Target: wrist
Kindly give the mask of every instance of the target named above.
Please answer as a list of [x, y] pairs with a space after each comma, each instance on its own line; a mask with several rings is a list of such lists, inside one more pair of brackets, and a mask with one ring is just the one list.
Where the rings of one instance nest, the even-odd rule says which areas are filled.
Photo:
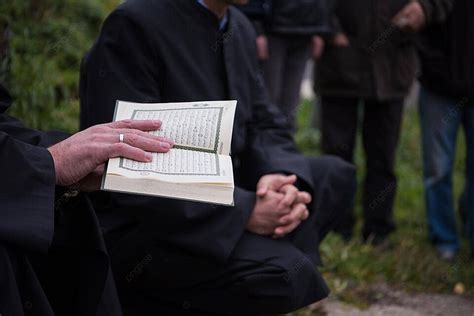
[[61, 170], [64, 170], [62, 163], [63, 159], [61, 157], [61, 152], [63, 151], [58, 148], [61, 145], [57, 144], [47, 149], [49, 152], [52, 158], [54, 166], [56, 185], [61, 186], [67, 186], [67, 183], [66, 183], [62, 173]]
[[59, 175], [59, 159], [57, 158], [57, 154], [55, 148], [55, 146], [51, 146], [53, 147], [47, 148], [47, 149], [51, 156], [53, 161], [54, 170], [55, 176], [56, 185], [62, 185], [60, 184]]

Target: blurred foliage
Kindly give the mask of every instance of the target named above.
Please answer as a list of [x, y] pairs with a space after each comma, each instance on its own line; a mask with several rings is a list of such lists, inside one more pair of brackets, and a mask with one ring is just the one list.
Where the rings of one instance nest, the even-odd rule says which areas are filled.
[[8, 55], [0, 63], [0, 80], [6, 83], [15, 101], [11, 113], [20, 118], [29, 126], [42, 129], [58, 128], [70, 131], [77, 128], [77, 120], [79, 111], [78, 86], [80, 62], [84, 54], [91, 46], [107, 13], [121, 1], [115, 0], [15, 0], [15, 1], [0, 1], [0, 37], [8, 40]]

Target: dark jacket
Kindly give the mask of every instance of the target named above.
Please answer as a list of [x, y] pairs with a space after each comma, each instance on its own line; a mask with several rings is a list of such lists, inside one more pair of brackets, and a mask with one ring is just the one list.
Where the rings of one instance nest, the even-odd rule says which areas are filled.
[[[318, 65], [316, 73], [316, 93], [325, 96], [331, 96], [371, 98], [382, 101], [404, 98], [414, 79], [418, 67], [416, 49], [414, 43], [414, 35], [400, 30], [391, 24], [392, 19], [410, 0], [389, 0], [385, 1], [369, 0], [360, 0], [358, 1], [338, 1], [335, 10], [334, 25], [337, 30], [346, 34], [350, 42], [350, 47], [344, 48], [333, 46], [329, 40], [325, 51]], [[428, 21], [446, 18], [451, 0], [421, 0]]]
[[248, 4], [240, 8], [254, 23], [258, 33], [270, 33], [284, 35], [304, 35], [308, 36], [318, 34], [326, 34], [330, 32], [330, 24], [329, 22], [330, 12], [329, 4], [327, 0], [250, 0]]
[[[113, 260], [116, 264], [114, 272], [120, 275], [132, 270], [139, 258], [143, 258], [156, 245], [163, 245], [162, 249], [174, 249], [203, 259], [222, 264], [229, 260], [237, 244], [246, 231], [247, 222], [256, 202], [255, 188], [258, 179], [263, 175], [279, 172], [297, 175], [311, 193], [313, 186], [309, 161], [298, 153], [285, 119], [274, 105], [270, 104], [266, 95], [256, 57], [255, 33], [247, 18], [237, 9], [231, 8], [226, 33], [219, 31], [219, 18], [193, 0], [136, 0], [126, 2], [109, 16], [104, 25], [100, 36], [85, 61], [81, 73], [81, 128], [112, 120], [117, 99], [135, 102], [177, 102], [232, 99], [238, 100], [231, 146], [235, 182], [234, 207], [221, 206], [171, 199], [113, 194], [102, 194], [96, 198], [102, 208], [100, 219], [114, 248], [114, 240], [120, 240], [120, 247], [111, 249]], [[195, 272], [199, 267], [179, 268], [173, 261], [154, 260], [155, 269], [146, 270], [152, 277], [146, 279], [160, 278], [161, 282], [149, 285], [157, 288], [182, 288], [214, 277], [215, 271]], [[313, 293], [319, 297], [326, 295], [325, 286], [320, 283], [320, 291]], [[130, 287], [121, 276], [116, 279], [122, 281], [124, 289]], [[171, 250], [169, 257], [177, 256]]]
[[421, 33], [420, 40], [420, 56], [422, 68], [422, 73], [420, 80], [424, 86], [440, 94], [458, 98], [467, 97], [474, 101], [474, 2], [470, 0], [456, 0], [453, 10], [446, 22], [442, 23], [434, 23]]
[[55, 176], [53, 160], [46, 147], [62, 139], [63, 135], [40, 132], [26, 128], [17, 120], [5, 114], [6, 109], [10, 106], [11, 100], [5, 89], [0, 84], [0, 284], [0, 314], [5, 315], [63, 316], [78, 315], [121, 315], [121, 310], [111, 273], [108, 258], [98, 222], [90, 201], [83, 194], [67, 202], [63, 199], [59, 202], [63, 190], [55, 186]]

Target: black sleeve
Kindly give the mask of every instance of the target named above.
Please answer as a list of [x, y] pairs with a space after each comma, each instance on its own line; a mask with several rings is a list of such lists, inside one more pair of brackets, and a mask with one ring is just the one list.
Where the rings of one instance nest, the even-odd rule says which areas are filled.
[[49, 151], [36, 145], [46, 145], [56, 139], [56, 135], [50, 135], [26, 128], [17, 120], [5, 114], [10, 105], [12, 100], [6, 89], [0, 83], [0, 173], [1, 177], [0, 186], [0, 242], [9, 244], [36, 251], [47, 251], [52, 241], [54, 229], [55, 178], [54, 163]]
[[[0, 114], [1, 121], [0, 126], [0, 174], [2, 175], [0, 183], [0, 241], [37, 251], [47, 251], [53, 238], [54, 226], [55, 182], [54, 164], [51, 156], [46, 149], [25, 143], [14, 138], [14, 134], [6, 134], [3, 130], [8, 129], [12, 126], [7, 124], [3, 114]], [[17, 125], [17, 121], [11, 121], [14, 128], [22, 137], [36, 140], [41, 138], [41, 133], [26, 129], [20, 129]]]
[[[96, 44], [89, 54], [83, 68], [81, 98], [83, 103], [82, 108], [81, 126], [84, 128], [94, 124], [112, 121], [116, 100], [121, 99], [133, 102], [160, 102], [160, 58], [153, 53], [153, 47], [149, 47], [150, 40], [144, 27], [123, 11], [116, 11], [106, 21]], [[246, 229], [246, 224], [255, 204], [255, 193], [236, 186], [234, 194], [235, 207], [228, 207], [158, 198], [149, 198], [119, 194], [112, 194], [113, 205], [109, 211], [114, 213], [114, 221], [121, 221], [117, 217], [130, 217], [129, 221], [134, 221], [134, 214], [144, 217], [139, 220], [142, 224], [148, 222], [151, 226], [148, 232], [148, 238], [163, 239], [175, 246], [209, 255], [219, 260], [225, 261]]]

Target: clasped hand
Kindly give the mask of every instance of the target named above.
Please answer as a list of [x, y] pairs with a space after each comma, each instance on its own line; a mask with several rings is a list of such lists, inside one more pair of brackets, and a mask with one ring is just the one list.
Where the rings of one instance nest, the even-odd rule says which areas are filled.
[[299, 225], [309, 217], [309, 213], [307, 206], [311, 201], [311, 195], [307, 192], [298, 190], [295, 185], [297, 178], [295, 175], [287, 176], [279, 174], [264, 175], [259, 181], [257, 185], [257, 200], [254, 208], [247, 225], [247, 230], [256, 234], [263, 235], [270, 235], [274, 238], [281, 238], [295, 230]]

